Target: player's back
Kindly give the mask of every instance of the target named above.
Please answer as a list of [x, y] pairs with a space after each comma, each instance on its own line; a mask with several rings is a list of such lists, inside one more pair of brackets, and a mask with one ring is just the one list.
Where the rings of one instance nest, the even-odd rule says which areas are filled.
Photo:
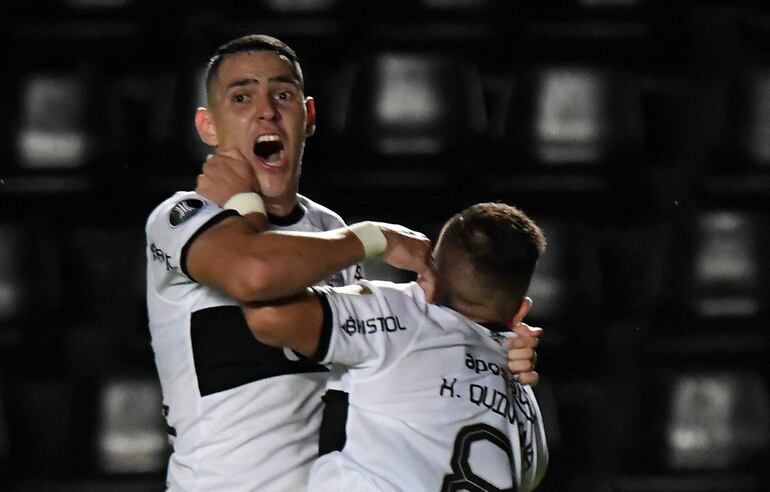
[[[345, 302], [336, 302], [334, 296], [327, 296], [338, 318], [336, 329], [341, 331], [337, 344], [338, 359], [345, 361], [344, 346], [357, 337], [365, 346], [368, 361], [350, 364], [340, 381], [349, 394], [344, 430], [346, 438], [341, 450], [323, 456], [315, 463], [311, 476], [310, 490], [389, 490], [393, 491], [486, 490], [531, 490], [542, 475], [547, 461], [547, 452], [539, 409], [531, 389], [514, 382], [506, 368], [505, 352], [501, 345], [502, 334], [474, 323], [449, 309], [425, 304], [416, 284], [408, 289], [379, 282], [366, 282], [376, 300], [356, 300], [353, 315], [345, 311]], [[335, 339], [332, 335], [329, 355], [334, 359]], [[352, 330], [353, 324], [365, 326], [364, 330]], [[346, 318], [349, 314], [354, 320], [352, 325]], [[325, 419], [322, 434], [329, 426]]]

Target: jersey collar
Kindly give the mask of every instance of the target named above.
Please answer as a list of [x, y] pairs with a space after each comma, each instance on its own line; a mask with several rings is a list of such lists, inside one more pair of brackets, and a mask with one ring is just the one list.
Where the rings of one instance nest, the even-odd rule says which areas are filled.
[[298, 222], [304, 217], [305, 213], [305, 208], [298, 202], [289, 214], [285, 216], [279, 216], [268, 214], [268, 219], [271, 224], [276, 226], [283, 227], [294, 225]]
[[503, 323], [499, 322], [488, 322], [486, 323], [478, 323], [482, 326], [493, 332], [506, 332], [511, 331], [509, 327]]

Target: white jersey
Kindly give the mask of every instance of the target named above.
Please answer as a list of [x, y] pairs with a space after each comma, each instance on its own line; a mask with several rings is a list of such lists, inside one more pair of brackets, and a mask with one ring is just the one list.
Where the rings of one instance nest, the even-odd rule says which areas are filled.
[[[305, 489], [311, 464], [318, 452], [318, 434], [322, 406], [321, 397], [328, 373], [325, 367], [306, 360], [300, 360], [290, 351], [261, 344], [252, 336], [236, 301], [211, 288], [197, 283], [186, 273], [186, 250], [195, 237], [212, 225], [235, 213], [221, 208], [194, 192], [178, 192], [158, 206], [150, 215], [146, 226], [147, 256], [147, 300], [152, 346], [163, 394], [164, 407], [170, 434], [175, 436], [167, 474], [167, 489], [189, 491], [300, 491]], [[273, 230], [322, 231], [344, 226], [339, 215], [301, 196], [298, 206], [289, 217], [271, 220]], [[327, 279], [325, 285], [344, 285], [359, 279], [359, 267], [354, 266]]]
[[506, 353], [500, 342], [513, 332], [498, 332], [504, 326], [486, 328], [447, 308], [427, 304], [417, 283], [399, 284], [361, 281], [360, 285], [337, 288], [317, 288], [325, 310], [323, 335], [315, 359], [323, 363], [335, 363], [345, 367], [338, 383], [348, 394], [333, 391], [326, 395], [327, 406], [321, 432], [322, 455], [312, 467], [309, 491], [409, 491], [530, 491], [538, 484], [547, 467], [548, 454], [540, 410], [531, 388], [517, 383], [506, 369]]

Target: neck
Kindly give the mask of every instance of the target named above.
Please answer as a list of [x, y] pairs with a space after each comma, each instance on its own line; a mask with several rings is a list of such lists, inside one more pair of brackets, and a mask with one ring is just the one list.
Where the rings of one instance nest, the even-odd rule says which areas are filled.
[[279, 217], [287, 217], [294, 209], [298, 203], [298, 199], [296, 193], [293, 193], [290, 197], [282, 198], [263, 197], [266, 210], [268, 214]]
[[446, 305], [470, 320], [480, 324], [493, 323], [503, 323], [503, 320], [499, 319], [499, 315], [491, 307], [478, 304], [472, 304], [460, 301]]

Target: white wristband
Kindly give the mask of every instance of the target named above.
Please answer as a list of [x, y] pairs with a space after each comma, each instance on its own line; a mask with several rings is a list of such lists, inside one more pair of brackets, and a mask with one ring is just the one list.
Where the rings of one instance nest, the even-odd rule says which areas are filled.
[[365, 257], [368, 258], [379, 256], [386, 248], [387, 244], [387, 239], [379, 227], [374, 222], [364, 221], [349, 226], [349, 228], [357, 237], [361, 242], [364, 248]]
[[260, 213], [267, 216], [263, 199], [258, 193], [252, 192], [245, 192], [236, 194], [229, 198], [225, 203], [223, 208], [235, 210], [242, 216], [252, 213]]

